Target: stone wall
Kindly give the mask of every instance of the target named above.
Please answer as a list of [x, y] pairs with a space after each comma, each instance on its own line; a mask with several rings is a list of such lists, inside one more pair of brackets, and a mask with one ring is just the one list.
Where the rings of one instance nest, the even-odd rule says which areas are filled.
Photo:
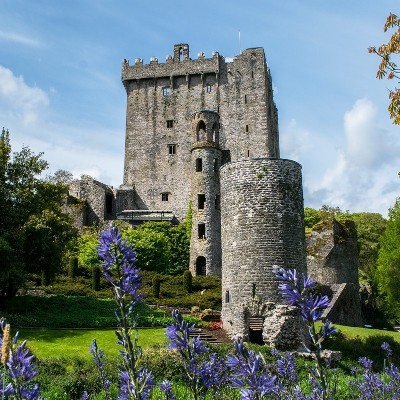
[[222, 317], [224, 327], [231, 336], [246, 335], [243, 321], [238, 320], [236, 316], [242, 314], [243, 307], [250, 303], [255, 296], [267, 302], [281, 303], [277, 290], [278, 285], [272, 271], [274, 265], [286, 268], [295, 268], [300, 272], [306, 272], [306, 258], [304, 237], [303, 204], [301, 166], [294, 161], [279, 159], [247, 159], [223, 165], [220, 172], [221, 186], [222, 262]]
[[349, 283], [358, 284], [358, 259], [357, 236], [355, 225], [353, 221], [339, 221], [332, 219], [320, 223], [316, 225], [310, 235], [306, 236], [307, 256], [307, 269], [308, 273], [314, 280], [329, 285], [341, 283]]
[[[229, 152], [232, 159], [247, 157], [279, 157], [277, 113], [273, 97], [271, 79], [263, 48], [247, 49], [228, 63], [218, 52], [207, 59], [203, 53], [195, 61], [190, 58], [188, 44], [179, 44], [174, 46], [174, 54], [163, 64], [154, 59], [146, 66], [142, 60], [136, 60], [133, 66], [127, 61], [123, 61], [122, 78], [127, 94], [126, 140], [125, 147], [124, 185], [134, 186], [138, 197], [138, 203], [142, 208], [172, 210], [181, 221], [186, 215], [191, 194], [190, 180], [192, 172], [191, 165], [191, 152], [193, 141], [191, 133], [192, 114], [200, 110], [210, 110], [218, 113], [220, 117], [219, 144], [222, 152]], [[169, 193], [168, 201], [163, 200], [162, 193]]]
[[307, 251], [307, 265], [308, 275], [318, 282], [322, 284], [323, 288], [330, 298], [331, 304], [329, 308], [325, 313], [325, 317], [338, 324], [358, 326], [362, 325], [361, 306], [359, 293], [358, 270], [358, 259], [357, 236], [356, 228], [354, 222], [350, 220], [344, 221], [339, 221], [332, 219], [320, 223], [316, 225], [310, 235], [306, 237]]
[[88, 226], [99, 225], [105, 221], [115, 219], [116, 211], [116, 207], [115, 194], [113, 188], [109, 186], [97, 181], [90, 177], [86, 177], [83, 179], [74, 181], [70, 183], [69, 195], [79, 200], [84, 202], [83, 211], [83, 215], [77, 217], [82, 220], [82, 226]]
[[194, 275], [204, 274], [208, 275], [221, 276], [221, 227], [220, 204], [220, 186], [219, 169], [221, 165], [222, 153], [219, 147], [219, 114], [209, 111], [201, 111], [193, 115], [192, 134], [194, 142], [192, 149], [191, 199], [192, 203], [192, 228], [190, 246], [190, 264], [189, 268]]

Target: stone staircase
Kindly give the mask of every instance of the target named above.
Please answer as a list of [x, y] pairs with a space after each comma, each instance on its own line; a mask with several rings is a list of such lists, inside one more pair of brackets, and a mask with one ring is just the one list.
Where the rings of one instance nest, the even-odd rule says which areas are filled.
[[198, 337], [203, 341], [204, 341], [208, 343], [217, 344], [223, 343], [221, 341], [212, 335], [212, 333], [210, 333], [210, 331], [205, 332], [203, 329], [199, 328], [194, 328], [190, 333], [189, 337]]

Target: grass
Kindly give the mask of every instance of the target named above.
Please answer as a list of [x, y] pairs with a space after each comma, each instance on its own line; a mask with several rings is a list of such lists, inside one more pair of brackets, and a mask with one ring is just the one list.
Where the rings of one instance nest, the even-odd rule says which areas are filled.
[[[28, 341], [28, 346], [34, 355], [40, 359], [53, 358], [64, 358], [69, 359], [78, 357], [85, 359], [91, 359], [89, 348], [94, 338], [95, 338], [99, 347], [104, 350], [106, 357], [116, 358], [118, 355], [119, 346], [116, 345], [116, 336], [114, 330], [80, 330], [64, 329], [58, 330], [41, 328], [43, 329], [19, 329], [19, 338]], [[148, 348], [157, 344], [166, 343], [165, 328], [138, 329], [139, 338], [138, 343], [144, 349]]]

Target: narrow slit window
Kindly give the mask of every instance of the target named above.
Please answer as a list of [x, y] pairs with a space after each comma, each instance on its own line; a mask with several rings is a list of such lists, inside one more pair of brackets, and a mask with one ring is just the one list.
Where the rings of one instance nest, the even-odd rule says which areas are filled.
[[175, 155], [176, 153], [176, 144], [168, 144], [168, 154], [171, 155]]
[[249, 125], [246, 125], [245, 128], [246, 132], [249, 132]]
[[207, 84], [206, 87], [206, 89], [207, 93], [211, 93], [212, 91], [212, 85], [211, 84]]
[[215, 209], [219, 210], [220, 208], [220, 195], [216, 195], [215, 198]]
[[198, 238], [201, 239], [205, 239], [205, 223], [199, 223], [198, 226]]
[[197, 158], [196, 161], [196, 172], [201, 172], [203, 168], [202, 163], [202, 158]]
[[205, 194], [198, 194], [198, 209], [203, 209], [205, 208], [205, 204], [206, 200]]
[[219, 166], [218, 159], [214, 158], [213, 163], [213, 171], [216, 172], [218, 171]]
[[166, 122], [167, 128], [173, 128], [173, 120], [167, 120]]
[[247, 95], [244, 95], [244, 104], [247, 104]]
[[165, 202], [169, 201], [169, 193], [162, 193], [161, 196], [162, 201], [167, 201]]
[[250, 157], [250, 150], [247, 150], [247, 157]]
[[225, 303], [230, 303], [230, 293], [228, 289], [225, 293]]
[[171, 92], [171, 91], [170, 87], [163, 87], [162, 90], [163, 96], [169, 96]]

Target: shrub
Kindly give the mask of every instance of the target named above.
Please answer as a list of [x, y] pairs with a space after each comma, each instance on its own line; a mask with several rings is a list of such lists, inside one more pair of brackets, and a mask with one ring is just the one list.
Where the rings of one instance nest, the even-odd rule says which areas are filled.
[[71, 279], [76, 277], [78, 273], [78, 258], [76, 257], [72, 257], [69, 259], [68, 274], [69, 278], [71, 278]]
[[152, 292], [154, 297], [158, 299], [159, 297], [160, 299], [160, 292], [161, 282], [160, 278], [156, 277], [155, 276], [152, 280]]
[[99, 291], [100, 289], [100, 276], [101, 274], [100, 267], [96, 265], [97, 266], [93, 266], [92, 271], [92, 289], [95, 291]]
[[190, 293], [192, 290], [192, 274], [189, 270], [185, 270], [183, 274], [183, 287], [185, 292]]

